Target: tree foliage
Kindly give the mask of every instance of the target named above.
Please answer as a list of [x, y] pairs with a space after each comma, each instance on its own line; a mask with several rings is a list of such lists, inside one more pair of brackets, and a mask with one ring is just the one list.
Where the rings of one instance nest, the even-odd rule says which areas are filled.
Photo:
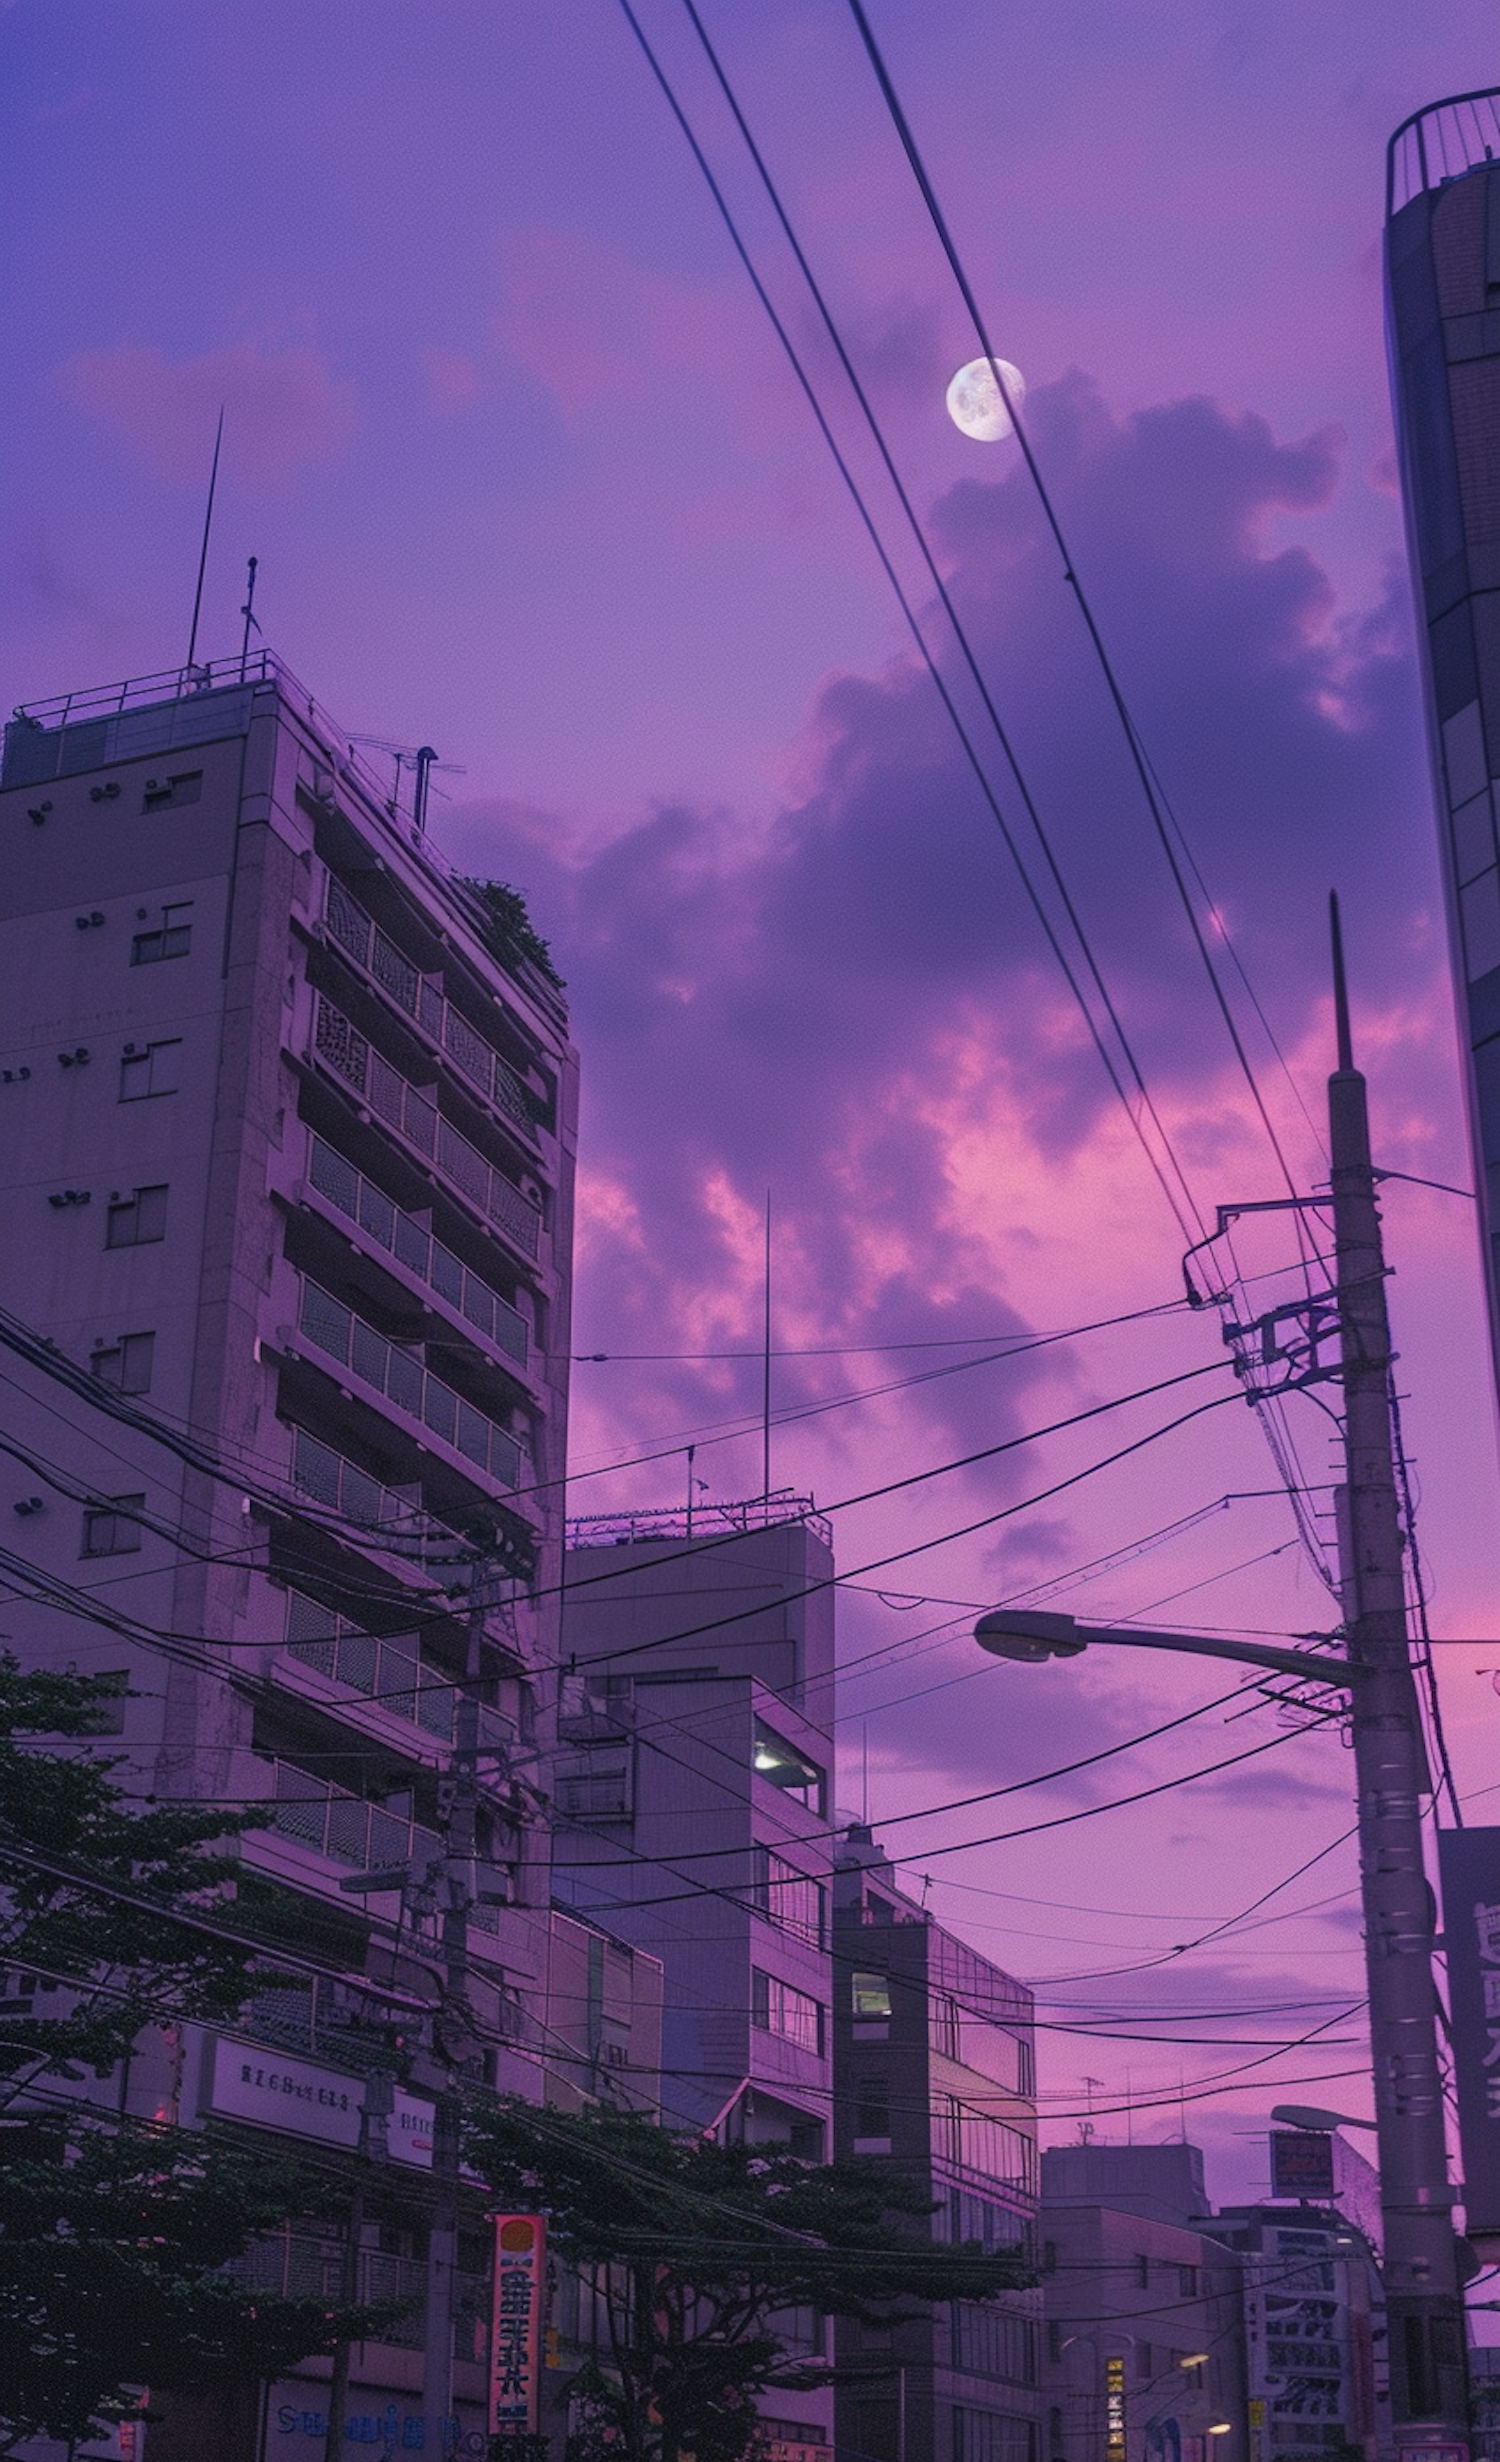
[[39, 2433], [76, 2439], [136, 2407], [127, 2387], [185, 2388], [228, 2375], [273, 2374], [370, 2320], [363, 2313], [266, 2296], [220, 2270], [257, 2234], [308, 2208], [311, 2186], [296, 2166], [246, 2151], [209, 2133], [124, 2118], [102, 2086], [154, 2028], [233, 2019], [249, 1995], [257, 1945], [223, 1927], [234, 1860], [225, 1849], [242, 1820], [185, 1808], [132, 1809], [112, 1775], [119, 1765], [87, 1748], [113, 1688], [99, 1678], [21, 1670], [12, 1656], [0, 1654], [0, 1966], [13, 1982], [0, 2007], [0, 2453]]
[[563, 982], [547, 942], [536, 930], [523, 894], [509, 884], [472, 878], [465, 883], [485, 911], [484, 938], [502, 964], [513, 965], [518, 958], [528, 960], [552, 983], [561, 989]]
[[731, 2145], [672, 2135], [636, 2115], [600, 2109], [569, 2115], [505, 2098], [471, 2116], [468, 2157], [499, 2198], [516, 2207], [545, 2209], [555, 2252], [597, 2286], [608, 2321], [609, 2364], [583, 2370], [573, 2388], [581, 2423], [574, 2462], [671, 2462], [684, 2449], [703, 2462], [741, 2462], [756, 2440], [758, 2394], [829, 2381], [830, 2366], [797, 2356], [790, 2312], [800, 2308], [887, 2324], [902, 2302], [989, 2298], [1034, 2279], [1016, 2252], [994, 2254], [928, 2237], [930, 2199], [873, 2161], [809, 2166], [784, 2147]]

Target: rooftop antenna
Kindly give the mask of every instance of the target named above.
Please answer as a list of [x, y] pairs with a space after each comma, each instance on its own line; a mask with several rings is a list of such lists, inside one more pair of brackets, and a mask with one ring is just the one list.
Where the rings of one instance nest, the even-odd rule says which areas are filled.
[[222, 404], [218, 419], [208, 492], [186, 666], [190, 674], [194, 664], [219, 465], [224, 425], [225, 411]]
[[762, 1383], [762, 1443], [763, 1497], [768, 1508], [771, 1494], [771, 1393], [772, 1293], [771, 1194], [768, 1189], [765, 1202], [764, 1262], [763, 1378]]
[[417, 749], [414, 761], [413, 822], [415, 832], [420, 835], [425, 832], [430, 772], [438, 757], [434, 747], [425, 744]]
[[1354, 1065], [1339, 902], [1337, 892], [1331, 892], [1329, 899], [1330, 926], [1337, 1048], [1337, 1065], [1340, 1073], [1353, 1072]]
[[241, 610], [244, 621], [244, 627], [240, 665], [240, 681], [244, 683], [247, 667], [252, 629], [258, 633], [263, 631], [253, 613], [253, 606], [258, 565], [258, 559], [253, 555], [248, 559], [247, 598]]
[[868, 1743], [868, 1717], [862, 1721], [862, 1774], [861, 1797], [861, 1826], [869, 1827], [869, 1766]]

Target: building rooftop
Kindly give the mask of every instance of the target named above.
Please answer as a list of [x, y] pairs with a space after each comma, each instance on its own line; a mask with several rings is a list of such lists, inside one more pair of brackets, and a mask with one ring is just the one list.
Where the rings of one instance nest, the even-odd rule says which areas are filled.
[[1390, 139], [1387, 152], [1387, 218], [1398, 212], [1416, 196], [1467, 174], [1500, 156], [1500, 87], [1451, 96], [1427, 106], [1402, 123]]

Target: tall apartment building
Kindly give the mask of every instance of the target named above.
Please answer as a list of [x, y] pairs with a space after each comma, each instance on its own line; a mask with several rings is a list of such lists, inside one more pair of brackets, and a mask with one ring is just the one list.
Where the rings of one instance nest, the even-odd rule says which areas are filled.
[[1390, 142], [1387, 197], [1386, 280], [1391, 374], [1432, 755], [1461, 1047], [1467, 1053], [1467, 1091], [1492, 1338], [1500, 1374], [1500, 854], [1494, 781], [1500, 777], [1500, 160], [1500, 88], [1432, 105], [1402, 125]]
[[[887, 2160], [934, 2202], [933, 2237], [1034, 2251], [1038, 2188], [1033, 1994], [945, 1930], [899, 1887], [896, 1873], [866, 1827], [854, 1827], [839, 1843], [834, 1920], [836, 2138], [838, 2154]], [[1039, 2299], [1036, 2292], [1016, 2292], [993, 2302], [952, 2302], [878, 2329], [843, 2320], [838, 2326], [838, 2449], [845, 2462], [1039, 2462]]]
[[1188, 2144], [1122, 2146], [1095, 2142], [1046, 2150], [1041, 2159], [1045, 2326], [1042, 2377], [1047, 2462], [1232, 2462], [1247, 2462], [1250, 2454], [1242, 2299], [1242, 2259], [1219, 2239], [1206, 2196], [1202, 2151]]
[[[719, 2132], [727, 2142], [785, 2142], [814, 2162], [831, 2155], [832, 2064], [830, 1939], [833, 1601], [830, 1535], [807, 1499], [778, 1495], [748, 1504], [572, 1521], [564, 1567], [563, 1641], [566, 1659], [554, 1773], [554, 1886], [560, 1901], [663, 1963], [662, 2110], [667, 2123]], [[830, 2393], [781, 2394], [768, 2424], [771, 2462], [800, 2462], [833, 2442]], [[791, 2322], [791, 2344], [809, 2355], [822, 2346], [824, 2322], [809, 2316]]]
[[[257, 1811], [240, 1848], [242, 1900], [289, 1891], [294, 1939], [325, 1971], [261, 2000], [234, 2036], [188, 2038], [169, 2075], [126, 2083], [127, 2103], [227, 2127], [288, 2133], [352, 2160], [374, 2026], [430, 1998], [444, 1821], [456, 1741], [478, 1745], [474, 1857], [456, 1880], [468, 1904], [474, 2031], [491, 2081], [536, 2095], [545, 2090], [549, 1968], [588, 1966], [588, 1948], [552, 1938], [547, 1831], [538, 1816], [538, 1691], [558, 1652], [576, 1071], [560, 990], [506, 904], [459, 880], [286, 669], [262, 656], [23, 709], [6, 728], [0, 787], [0, 1271], [12, 1452], [3, 1464], [12, 1552], [26, 1563], [6, 1625], [23, 1658], [112, 1674], [121, 1690], [114, 1749], [142, 1792]], [[366, 2288], [423, 2289], [434, 2067], [395, 2100], [386, 2190], [368, 2202]], [[421, 2321], [355, 2356], [355, 2410], [420, 2409]], [[483, 2261], [477, 2209], [461, 2245], [459, 2416], [478, 2427], [474, 2330]], [[317, 2370], [271, 2392], [266, 2454], [303, 2452]], [[562, 2032], [571, 2082], [594, 2073], [617, 2026], [601, 2004]], [[336, 2285], [338, 2215], [321, 2243], [287, 2247], [285, 2280]], [[647, 1958], [636, 2067], [652, 2059]]]
[[1341, 2214], [1325, 2207], [1274, 2205], [1221, 2209], [1210, 2228], [1242, 2256], [1250, 2462], [1327, 2462], [1328, 2454], [1361, 2447], [1369, 2462], [1390, 2445], [1386, 2335], [1379, 2273], [1372, 2246]]

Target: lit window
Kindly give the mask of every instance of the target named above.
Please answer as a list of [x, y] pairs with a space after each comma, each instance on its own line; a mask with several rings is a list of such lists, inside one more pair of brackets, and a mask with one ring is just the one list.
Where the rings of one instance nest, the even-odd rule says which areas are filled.
[[820, 1813], [824, 1810], [825, 1776], [823, 1770], [770, 1727], [757, 1719], [753, 1733], [752, 1766], [757, 1774], [810, 1809]]
[[154, 1359], [154, 1332], [142, 1332], [122, 1336], [118, 1342], [95, 1351], [90, 1363], [94, 1375], [102, 1382], [125, 1394], [144, 1394], [150, 1391]]
[[815, 2055], [821, 2055], [824, 2041], [823, 2006], [811, 1996], [757, 1968], [752, 1969], [751, 2017], [755, 2025]]
[[181, 1040], [173, 1039], [150, 1044], [142, 1049], [127, 1052], [122, 1056], [119, 1095], [122, 1102], [178, 1091]]
[[193, 906], [191, 900], [163, 905], [160, 923], [133, 935], [131, 964], [145, 964], [185, 955], [189, 952]]
[[107, 1503], [85, 1510], [82, 1553], [89, 1558], [141, 1551], [141, 1526], [135, 1516], [146, 1504], [144, 1493], [112, 1497]]
[[168, 1187], [163, 1184], [137, 1188], [127, 1197], [114, 1198], [109, 1204], [106, 1220], [106, 1246], [113, 1249], [132, 1245], [149, 1244], [164, 1240]]
[[889, 1978], [881, 1973], [854, 1971], [851, 1983], [853, 2016], [857, 2019], [882, 2020], [892, 2016], [892, 1998]]

